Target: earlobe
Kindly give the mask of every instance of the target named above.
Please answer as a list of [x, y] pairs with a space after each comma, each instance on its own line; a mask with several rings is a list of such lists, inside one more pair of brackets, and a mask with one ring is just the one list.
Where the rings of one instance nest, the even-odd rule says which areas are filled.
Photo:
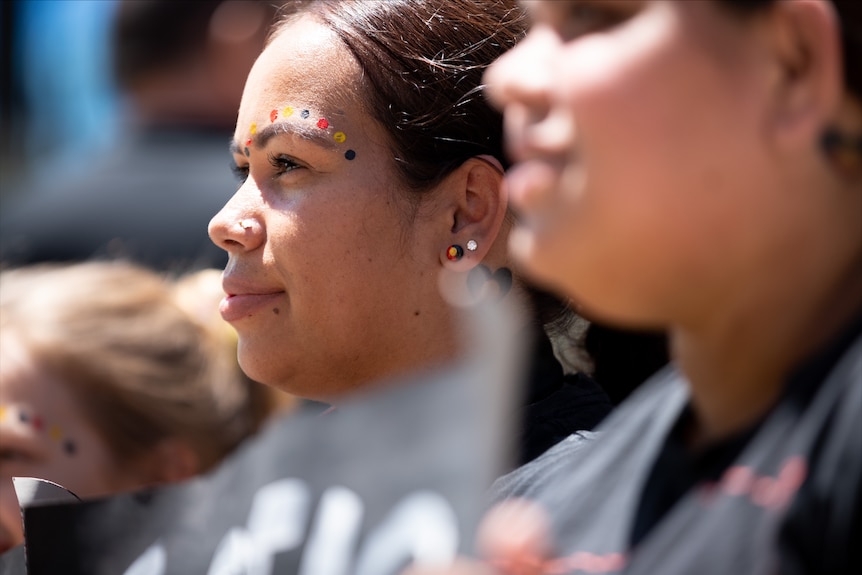
[[806, 0], [791, 2], [776, 2], [767, 19], [770, 45], [778, 71], [778, 80], [775, 84], [773, 129], [778, 140], [787, 144], [808, 146], [819, 139], [823, 130], [832, 120], [839, 107], [843, 91], [839, 23], [830, 3]]

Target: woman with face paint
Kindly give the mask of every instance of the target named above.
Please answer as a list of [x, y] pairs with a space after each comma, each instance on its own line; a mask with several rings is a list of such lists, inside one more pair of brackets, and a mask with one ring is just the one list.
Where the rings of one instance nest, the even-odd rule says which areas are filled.
[[441, 294], [441, 275], [464, 303], [480, 292], [520, 302], [530, 310], [535, 324], [525, 328], [536, 341], [521, 417], [525, 425], [518, 460], [526, 462], [577, 430], [590, 429], [609, 411], [611, 405], [603, 389], [582, 373], [565, 376], [541, 327], [565, 308], [557, 300], [525, 285], [507, 255], [507, 236], [512, 223], [502, 182], [506, 162], [502, 147], [502, 116], [490, 107], [480, 91], [484, 68], [524, 35], [524, 13], [510, 0], [358, 0], [342, 2], [290, 2], [247, 79], [232, 145], [233, 160], [241, 183], [237, 193], [210, 222], [209, 236], [230, 255], [223, 277], [222, 315], [239, 333], [239, 361], [247, 375], [296, 395], [337, 406], [346, 398], [380, 382], [441, 365], [465, 354], [456, 309]]
[[290, 406], [292, 399], [244, 377], [235, 360], [236, 338], [214, 310], [221, 293], [218, 270], [200, 270], [174, 282], [139, 266], [120, 262], [96, 262], [68, 265], [43, 265], [4, 270], [0, 275], [0, 554], [24, 541], [21, 515], [11, 477], [36, 477], [56, 482], [84, 499], [186, 479], [212, 467], [275, 412]]
[[490, 98], [505, 114], [509, 149], [516, 164], [506, 176], [512, 202], [523, 214], [510, 243], [515, 258], [537, 279], [562, 289], [600, 317], [628, 326], [661, 326], [670, 329], [674, 364], [631, 396], [602, 426], [605, 434], [579, 452], [539, 459], [540, 479], [512, 490], [537, 502], [510, 501], [489, 515], [482, 535], [483, 549], [496, 569], [465, 563], [451, 573], [662, 573], [837, 574], [862, 572], [862, 186], [862, 5], [848, 0], [725, 0], [686, 2], [658, 1], [541, 1], [525, 3], [534, 23], [526, 39], [494, 65], [486, 77]]

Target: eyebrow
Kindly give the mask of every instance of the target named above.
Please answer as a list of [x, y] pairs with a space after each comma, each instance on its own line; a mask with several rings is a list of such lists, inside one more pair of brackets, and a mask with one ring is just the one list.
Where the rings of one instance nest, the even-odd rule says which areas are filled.
[[[253, 147], [258, 148], [265, 147], [272, 138], [282, 135], [293, 135], [323, 148], [331, 150], [336, 148], [336, 143], [328, 132], [317, 127], [306, 126], [284, 120], [258, 129], [255, 135], [251, 137]], [[231, 139], [229, 144], [230, 152], [234, 154], [241, 154], [246, 146]]]

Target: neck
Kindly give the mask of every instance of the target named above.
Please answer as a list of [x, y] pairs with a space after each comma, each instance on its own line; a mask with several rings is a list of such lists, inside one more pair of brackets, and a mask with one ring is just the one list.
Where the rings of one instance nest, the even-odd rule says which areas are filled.
[[693, 443], [714, 441], [746, 428], [762, 417], [780, 397], [786, 378], [797, 365], [835, 337], [849, 319], [862, 310], [862, 247], [858, 238], [851, 243], [837, 266], [834, 247], [831, 252], [796, 254], [757, 276], [764, 279], [759, 283], [739, 281], [740, 289], [712, 308], [722, 312], [712, 314], [706, 322], [675, 326], [670, 330], [674, 357], [689, 381], [695, 418]]

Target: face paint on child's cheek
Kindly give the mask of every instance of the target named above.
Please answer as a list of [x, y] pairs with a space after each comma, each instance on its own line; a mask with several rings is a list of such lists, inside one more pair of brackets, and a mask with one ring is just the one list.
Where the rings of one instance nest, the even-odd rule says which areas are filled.
[[61, 427], [55, 424], [47, 425], [41, 416], [28, 410], [19, 407], [6, 405], [0, 405], [0, 423], [11, 425], [17, 420], [17, 424], [31, 429], [40, 435], [43, 433], [54, 443], [60, 445], [63, 452], [70, 456], [77, 453], [77, 444], [72, 438], [68, 437]]

